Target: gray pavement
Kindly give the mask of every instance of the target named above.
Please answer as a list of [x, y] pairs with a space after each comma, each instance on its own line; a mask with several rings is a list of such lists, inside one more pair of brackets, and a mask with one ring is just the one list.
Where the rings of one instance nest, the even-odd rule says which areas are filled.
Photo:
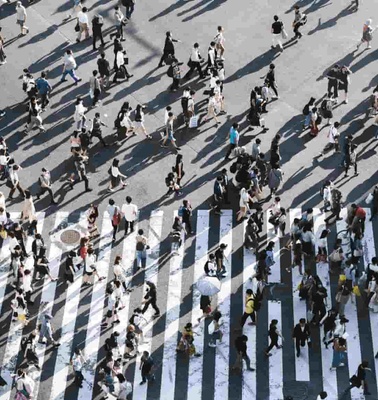
[[[172, 105], [175, 113], [180, 114], [180, 92], [170, 93], [167, 89], [171, 83], [164, 68], [157, 69], [167, 29], [183, 42], [176, 44], [176, 52], [185, 70], [192, 44], [199, 41], [203, 56], [220, 23], [225, 27], [226, 49], [226, 72], [225, 93], [227, 116], [220, 116], [222, 124], [217, 129], [211, 122], [200, 126], [198, 130], [186, 130], [178, 125], [176, 137], [183, 153], [186, 174], [183, 192], [196, 209], [206, 209], [216, 175], [223, 166], [229, 128], [234, 121], [241, 122], [243, 127], [241, 143], [249, 149], [256, 134], [262, 139], [262, 151], [268, 151], [272, 137], [278, 132], [283, 136], [281, 148], [284, 176], [282, 203], [286, 208], [319, 206], [321, 198], [318, 194], [321, 181], [329, 177], [341, 188], [346, 202], [361, 201], [378, 181], [376, 169], [376, 143], [373, 132], [372, 119], [365, 120], [367, 100], [378, 81], [376, 70], [377, 49], [375, 37], [372, 50], [353, 51], [361, 36], [363, 21], [376, 15], [377, 2], [363, 2], [358, 12], [351, 11], [348, 0], [338, 2], [305, 0], [299, 2], [308, 17], [307, 25], [302, 28], [303, 38], [291, 45], [278, 57], [270, 48], [271, 42], [270, 27], [275, 13], [283, 19], [290, 36], [294, 2], [286, 0], [279, 2], [268, 0], [264, 2], [220, 0], [184, 1], [171, 2], [163, 0], [145, 3], [138, 1], [131, 21], [126, 28], [126, 47], [130, 59], [129, 70], [134, 76], [130, 81], [113, 86], [102, 97], [102, 104], [95, 110], [107, 115], [109, 128], [105, 130], [109, 143], [113, 142], [113, 121], [123, 101], [128, 100], [134, 108], [139, 102], [147, 106], [146, 127], [155, 140], [148, 141], [136, 135], [118, 147], [114, 145], [104, 149], [96, 143], [91, 150], [90, 179], [94, 192], [84, 195], [80, 186], [69, 192], [59, 189], [65, 176], [73, 168], [69, 148], [69, 137], [73, 129], [74, 99], [79, 95], [86, 96], [85, 103], [90, 105], [88, 81], [99, 53], [93, 52], [90, 42], [75, 43], [74, 21], [63, 21], [71, 7], [70, 1], [60, 4], [51, 1], [41, 0], [28, 7], [28, 24], [31, 33], [19, 39], [14, 10], [15, 3], [2, 5], [0, 12], [2, 31], [8, 42], [5, 49], [8, 63], [0, 68], [1, 95], [0, 108], [8, 113], [0, 122], [0, 134], [5, 137], [15, 159], [22, 165], [21, 180], [35, 194], [37, 190], [36, 177], [44, 165], [51, 171], [59, 205], [48, 207], [47, 199], [36, 202], [37, 211], [46, 210], [45, 232], [52, 227], [57, 211], [82, 212], [93, 202], [98, 202], [103, 213], [110, 195], [106, 193], [109, 164], [116, 155], [121, 161], [121, 171], [128, 176], [129, 187], [110, 196], [118, 203], [122, 203], [125, 195], [131, 195], [140, 208], [140, 224], [147, 229], [149, 216], [152, 210], [161, 209], [167, 214], [178, 208], [179, 201], [163, 198], [166, 190], [164, 178], [174, 164], [175, 154], [167, 149], [161, 149], [158, 144], [166, 105]], [[360, 176], [342, 179], [343, 171], [338, 166], [340, 160], [336, 155], [314, 163], [313, 158], [327, 143], [327, 128], [322, 129], [317, 138], [310, 139], [308, 133], [301, 130], [303, 107], [311, 96], [320, 99], [326, 92], [325, 72], [335, 63], [349, 64], [352, 72], [349, 103], [339, 105], [334, 111], [335, 119], [341, 122], [341, 134], [352, 133], [358, 144]], [[22, 133], [26, 118], [24, 95], [19, 77], [27, 66], [36, 77], [45, 69], [53, 86], [50, 108], [43, 115], [47, 132], [39, 134], [35, 132], [26, 137]], [[263, 134], [248, 130], [245, 120], [251, 88], [260, 83], [271, 62], [275, 63], [280, 99], [270, 104], [265, 119], [270, 130]], [[69, 81], [59, 84], [62, 67], [61, 58], [68, 47], [72, 49], [79, 66], [77, 73], [84, 80], [76, 87]], [[105, 17], [104, 31], [111, 30], [113, 8], [117, 1], [107, 2], [86, 1], [91, 16], [98, 12]], [[194, 237], [187, 241], [186, 270], [183, 283], [194, 260]], [[202, 101], [208, 82], [195, 79], [189, 85], [197, 91], [196, 102]], [[153, 347], [158, 350], [163, 340], [164, 320], [157, 328]], [[267, 379], [262, 378], [257, 399], [265, 399], [268, 385]], [[242, 228], [238, 226], [234, 235], [237, 250], [242, 243]], [[159, 282], [167, 286], [169, 274], [165, 267], [159, 274]], [[39, 398], [44, 400], [49, 387], [48, 371]], [[235, 310], [241, 303], [241, 289], [234, 283], [236, 299]], [[21, 211], [21, 199], [8, 206], [10, 211]], [[112, 47], [107, 36], [106, 55], [113, 61]], [[215, 233], [212, 241], [215, 246], [219, 222], [214, 220], [212, 227]], [[183, 285], [182, 299], [191, 293], [191, 285]], [[190, 311], [190, 303], [183, 302], [181, 316]], [[148, 399], [160, 398], [150, 388]], [[208, 391], [203, 392], [204, 399], [212, 391], [211, 382]], [[67, 392], [67, 399], [73, 399], [77, 395]], [[170, 226], [165, 222], [164, 233], [168, 234]], [[317, 385], [313, 383], [310, 393], [314, 395]], [[177, 376], [186, 376], [178, 367]], [[198, 112], [204, 115], [206, 106]], [[93, 118], [94, 109], [87, 114]], [[83, 318], [78, 324], [86, 326]], [[86, 307], [84, 299], [81, 311]]]

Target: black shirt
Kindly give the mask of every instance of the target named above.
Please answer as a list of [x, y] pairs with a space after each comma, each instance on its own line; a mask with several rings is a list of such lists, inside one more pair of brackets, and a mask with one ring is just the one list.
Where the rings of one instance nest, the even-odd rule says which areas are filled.
[[148, 357], [147, 359], [143, 361], [142, 372], [142, 374], [149, 374], [153, 368], [154, 362], [152, 358], [153, 357]]
[[146, 294], [144, 298], [144, 299], [153, 301], [155, 300], [156, 302], [156, 298], [157, 294], [155, 289], [150, 289]]
[[108, 76], [110, 73], [110, 67], [109, 62], [105, 59], [100, 58], [100, 59], [97, 60], [98, 69], [101, 76]]
[[235, 341], [235, 346], [238, 353], [240, 353], [240, 352], [244, 355], [246, 354], [247, 350], [247, 346], [246, 341], [245, 343], [241, 337], [238, 337]]
[[283, 31], [282, 30], [283, 25], [281, 21], [275, 21], [272, 25], [273, 34], [279, 34]]

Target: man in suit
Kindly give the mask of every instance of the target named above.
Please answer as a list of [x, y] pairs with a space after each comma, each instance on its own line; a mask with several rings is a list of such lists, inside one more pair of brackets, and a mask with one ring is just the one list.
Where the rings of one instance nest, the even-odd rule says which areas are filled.
[[304, 347], [306, 343], [306, 341], [309, 342], [310, 337], [310, 333], [309, 326], [304, 318], [301, 318], [298, 323], [294, 328], [292, 336], [295, 340], [297, 353], [297, 357], [301, 356], [300, 355], [300, 347]]
[[166, 64], [166, 60], [169, 55], [173, 57], [175, 56], [174, 42], [180, 42], [179, 40], [175, 39], [173, 39], [172, 34], [169, 30], [167, 33], [166, 31], [166, 37], [163, 52], [163, 54], [160, 61], [158, 65], [158, 67], [162, 67], [164, 62]]

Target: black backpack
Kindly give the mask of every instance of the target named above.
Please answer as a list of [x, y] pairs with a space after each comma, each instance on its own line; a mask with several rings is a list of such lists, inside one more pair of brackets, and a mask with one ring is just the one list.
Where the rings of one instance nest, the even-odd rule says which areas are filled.
[[173, 78], [173, 67], [174, 66], [170, 65], [167, 71], [167, 76], [171, 78]]
[[166, 177], [165, 180], [166, 186], [169, 187], [171, 186], [171, 181], [170, 177]]
[[306, 104], [302, 111], [303, 115], [307, 116], [310, 112], [310, 105], [308, 104]]

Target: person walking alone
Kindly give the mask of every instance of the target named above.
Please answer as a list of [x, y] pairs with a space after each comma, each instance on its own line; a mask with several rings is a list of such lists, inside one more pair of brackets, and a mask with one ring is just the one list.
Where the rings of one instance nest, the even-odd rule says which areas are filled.
[[229, 147], [225, 157], [225, 161], [229, 161], [230, 160], [229, 156], [231, 155], [232, 150], [233, 150], [237, 147], [238, 147], [239, 140], [239, 136], [240, 136], [238, 131], [239, 127], [239, 124], [237, 123], [233, 123], [229, 133]]
[[234, 365], [231, 370], [235, 370], [238, 369], [241, 373], [242, 369], [242, 362], [243, 358], [246, 363], [247, 369], [249, 371], [255, 371], [255, 369], [251, 368], [250, 363], [250, 359], [247, 353], [247, 345], [248, 337], [245, 335], [241, 335], [236, 338], [234, 344], [235, 342], [236, 353], [237, 351], [237, 357]]
[[248, 317], [250, 317], [252, 321], [249, 325], [256, 325], [256, 316], [254, 306], [255, 308], [255, 296], [251, 288], [246, 290], [245, 303], [245, 308], [240, 324], [241, 328], [243, 328], [246, 321]]
[[100, 14], [96, 14], [94, 18], [92, 20], [92, 24], [93, 44], [93, 48], [94, 52], [97, 48], [96, 49], [96, 45], [97, 37], [101, 42], [101, 46], [104, 47], [105, 43], [103, 37], [102, 29], [103, 23], [103, 18]]
[[26, 27], [27, 13], [25, 7], [23, 6], [21, 1], [17, 1], [16, 6], [17, 23], [20, 27], [21, 31], [21, 36], [23, 36], [29, 33], [29, 29], [30, 28]]
[[304, 347], [306, 343], [310, 344], [310, 333], [309, 326], [306, 322], [305, 318], [301, 318], [298, 323], [294, 328], [292, 336], [295, 340], [296, 352], [296, 356], [299, 357], [300, 355], [300, 347]]
[[176, 139], [174, 138], [174, 134], [173, 125], [175, 120], [177, 119], [172, 112], [168, 112], [168, 119], [166, 123], [166, 136], [165, 136], [161, 145], [162, 148], [166, 148], [166, 142], [169, 140], [177, 152], [182, 149], [176, 145]]
[[270, 324], [268, 333], [270, 339], [270, 343], [268, 347], [265, 352], [265, 353], [268, 357], [272, 355], [270, 352], [273, 348], [275, 345], [277, 349], [281, 349], [283, 345], [279, 345], [278, 342], [279, 337], [281, 337], [281, 340], [284, 341], [284, 339], [281, 334], [277, 327], [278, 321], [279, 320], [273, 319]]
[[46, 107], [49, 103], [50, 102], [49, 98], [49, 94], [52, 90], [52, 88], [46, 77], [47, 76], [45, 72], [41, 72], [41, 77], [36, 80], [36, 87], [40, 96], [41, 100], [42, 113], [44, 111], [45, 111]]
[[130, 230], [131, 234], [134, 230], [134, 223], [137, 218], [138, 214], [138, 207], [134, 204], [132, 203], [132, 199], [129, 195], [126, 198], [126, 204], [122, 205], [121, 211], [124, 217], [125, 223], [125, 227], [124, 236], [127, 236], [129, 229], [130, 227]]
[[154, 362], [148, 351], [144, 351], [142, 356], [141, 359], [140, 368], [142, 379], [141, 383], [140, 381], [140, 385], [141, 385], [145, 384], [148, 380], [150, 382], [154, 382], [155, 378], [155, 376], [153, 372], [154, 368]]
[[282, 52], [284, 49], [282, 43], [282, 37], [283, 33], [282, 32], [284, 28], [282, 21], [280, 21], [278, 16], [274, 14], [274, 22], [273, 22], [271, 30], [272, 34], [272, 44], [271, 48], [274, 49], [276, 48], [278, 43], [279, 49]]
[[79, 29], [76, 41], [78, 44], [81, 40], [82, 35], [84, 32], [85, 38], [86, 39], [88, 39], [90, 35], [89, 32], [89, 22], [88, 13], [87, 15], [88, 9], [84, 6], [81, 11], [79, 11], [77, 15], [77, 19], [79, 27]]
[[172, 37], [172, 33], [170, 31], [166, 32], [166, 37], [163, 52], [163, 54], [158, 65], [158, 68], [163, 66], [163, 63], [167, 64], [168, 59], [171, 58], [173, 60], [175, 53], [174, 42], [180, 42], [180, 40], [175, 39]]
[[157, 299], [157, 291], [156, 287], [152, 282], [148, 281], [146, 282], [147, 288], [147, 292], [145, 296], [144, 297], [143, 303], [144, 305], [142, 311], [143, 315], [151, 304], [152, 307], [155, 311], [154, 317], [156, 317], [160, 316], [160, 311], [156, 303]]
[[371, 373], [371, 368], [369, 368], [369, 364], [368, 361], [364, 360], [358, 367], [356, 374], [351, 377], [349, 381], [351, 382], [350, 386], [344, 391], [344, 395], [346, 395], [351, 389], [355, 387], [360, 388], [362, 385], [363, 389], [363, 393], [364, 395], [368, 395], [372, 394], [368, 391], [368, 385], [366, 379], [366, 371], [370, 371]]
[[198, 43], [195, 43], [192, 48], [190, 57], [189, 66], [189, 70], [183, 78], [189, 80], [191, 77], [194, 71], [197, 69], [200, 79], [204, 79], [204, 75], [202, 71], [201, 64], [202, 58], [200, 54], [199, 45]]
[[76, 70], [77, 66], [75, 59], [73, 55], [72, 50], [68, 49], [63, 59], [63, 65], [64, 63], [63, 69], [63, 73], [61, 78], [61, 82], [67, 81], [66, 80], [66, 78], [67, 74], [71, 76], [75, 83], [76, 84], [82, 80], [81, 78], [77, 77], [75, 73], [75, 68]]

